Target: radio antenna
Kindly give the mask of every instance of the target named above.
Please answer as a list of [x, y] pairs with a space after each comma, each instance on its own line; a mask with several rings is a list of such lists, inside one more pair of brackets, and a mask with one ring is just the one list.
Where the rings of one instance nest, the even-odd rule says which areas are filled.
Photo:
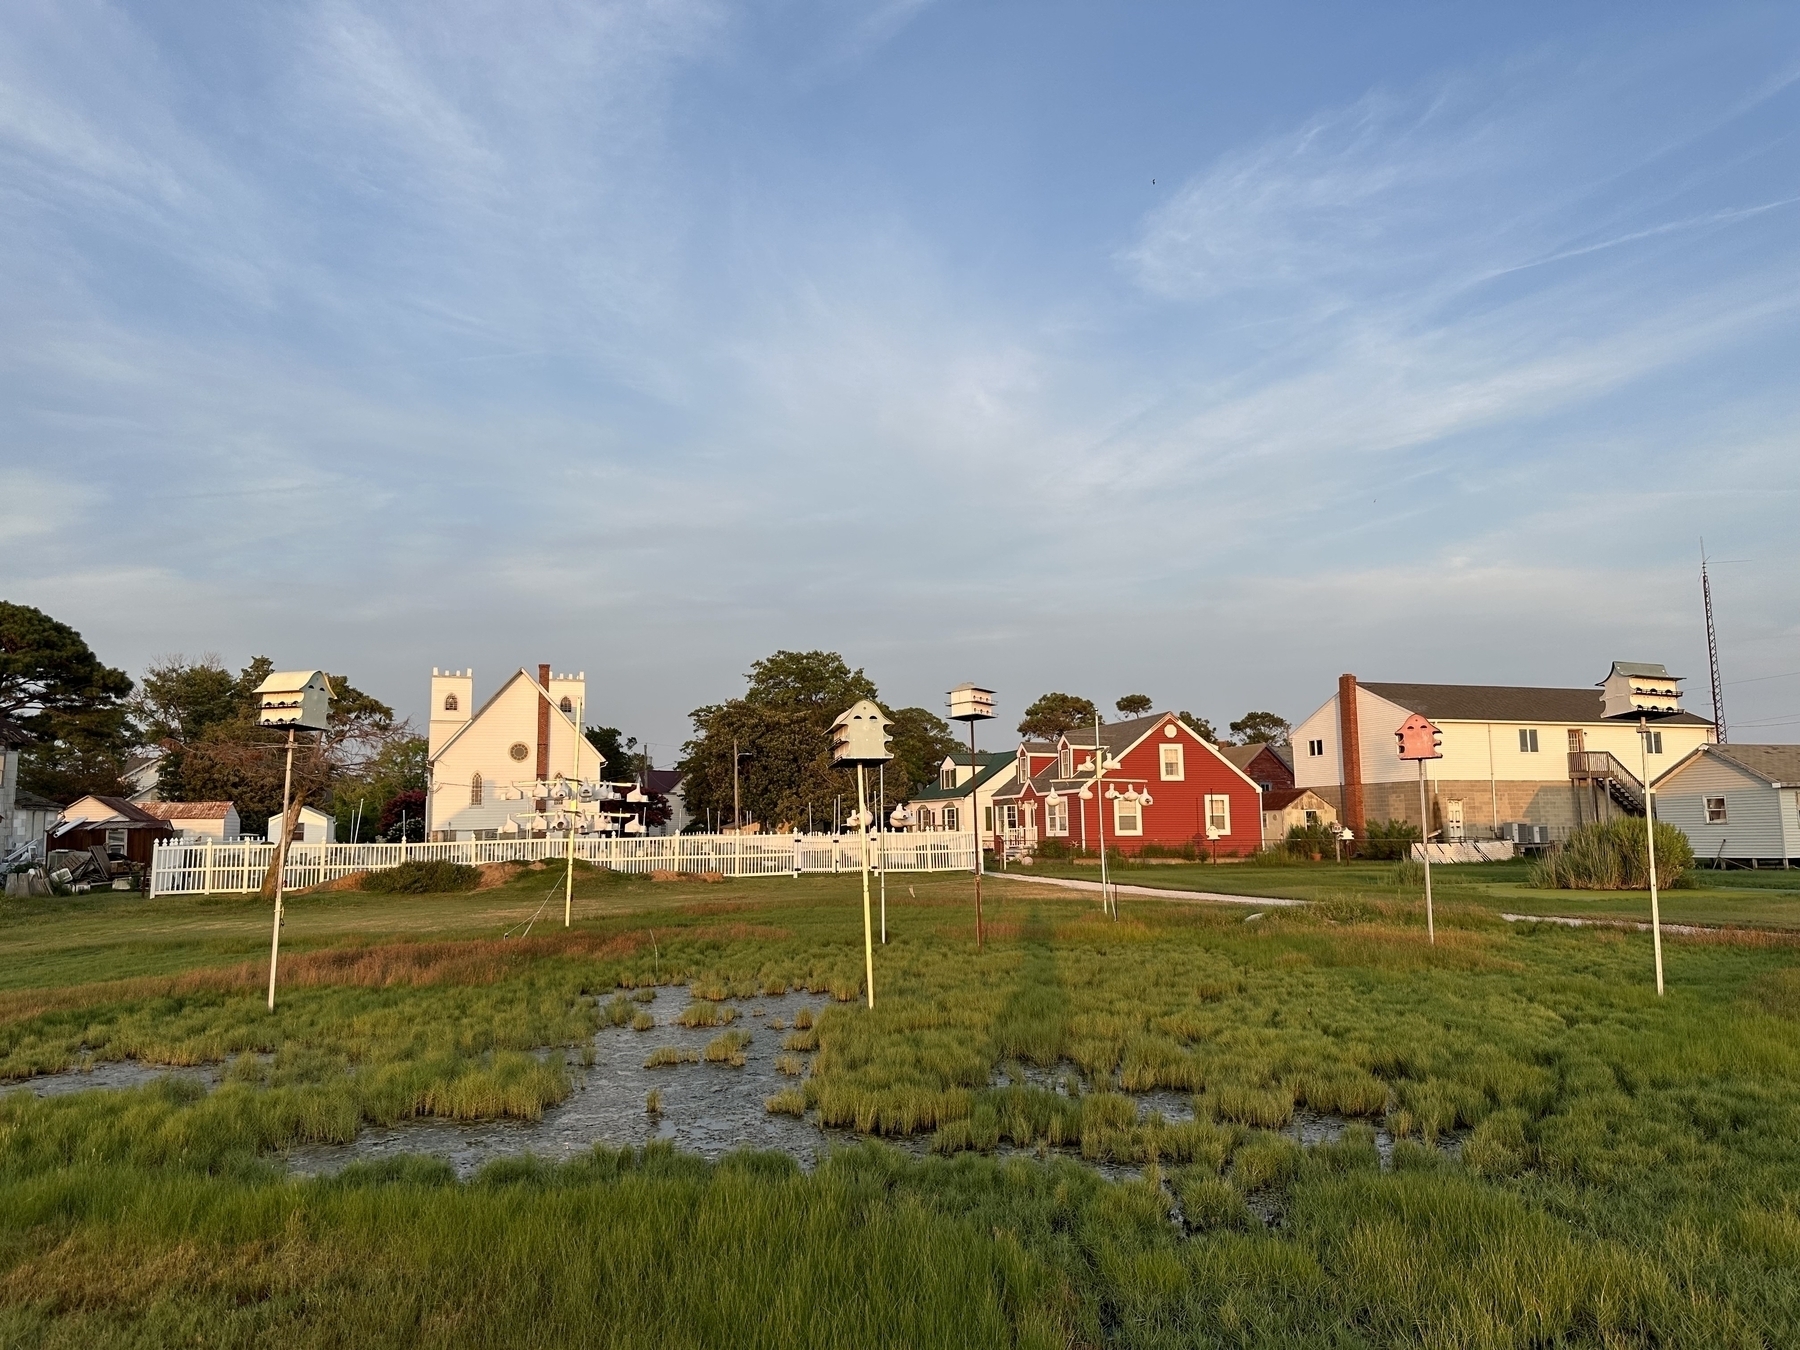
[[1712, 705], [1718, 744], [1727, 744], [1728, 736], [1722, 705], [1722, 691], [1715, 626], [1707, 559], [1702, 538], [1701, 542], [1702, 558], [1702, 569], [1701, 576], [1711, 683]]

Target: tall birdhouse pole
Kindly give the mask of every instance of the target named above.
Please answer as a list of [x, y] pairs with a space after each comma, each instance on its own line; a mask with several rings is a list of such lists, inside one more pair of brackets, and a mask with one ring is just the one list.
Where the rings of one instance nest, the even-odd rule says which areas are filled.
[[1416, 713], [1408, 718], [1396, 732], [1399, 757], [1404, 760], [1415, 760], [1418, 764], [1421, 807], [1421, 853], [1424, 869], [1424, 890], [1429, 942], [1435, 946], [1435, 934], [1431, 887], [1429, 841], [1431, 832], [1426, 786], [1426, 761], [1441, 758], [1441, 731], [1427, 719]]
[[334, 697], [327, 676], [321, 671], [303, 672], [279, 672], [271, 674], [256, 690], [260, 701], [259, 726], [287, 729], [283, 800], [276, 863], [276, 886], [267, 1003], [269, 1011], [274, 1011], [280, 933], [283, 921], [286, 866], [293, 825], [289, 818], [292, 789], [292, 769], [296, 730], [324, 731], [328, 725], [330, 700]]
[[983, 863], [977, 781], [979, 776], [975, 748], [975, 725], [980, 721], [994, 718], [994, 691], [965, 683], [948, 692], [950, 719], [964, 721], [968, 724], [970, 747], [970, 821], [973, 843], [973, 868], [976, 936], [978, 953], [983, 950], [984, 942], [981, 890]]
[[872, 700], [861, 700], [837, 718], [832, 728], [833, 763], [856, 766], [858, 791], [858, 828], [860, 844], [867, 998], [870, 1010], [876, 1005], [873, 957], [873, 924], [871, 908], [869, 840], [870, 814], [867, 807], [866, 768], [871, 764], [881, 765], [892, 758], [888, 728], [892, 723]]

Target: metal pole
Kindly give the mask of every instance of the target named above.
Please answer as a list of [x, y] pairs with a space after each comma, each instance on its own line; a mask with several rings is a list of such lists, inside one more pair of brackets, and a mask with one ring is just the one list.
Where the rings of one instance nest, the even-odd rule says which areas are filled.
[[1660, 998], [1665, 993], [1660, 927], [1659, 896], [1654, 845], [1654, 795], [1647, 767], [1647, 719], [1640, 716], [1640, 753], [1641, 773], [1645, 791], [1645, 798], [1647, 853], [1652, 919], [1653, 945], [1657, 994]]
[[974, 847], [974, 891], [977, 945], [978, 953], [983, 950], [984, 940], [981, 887], [982, 871], [981, 825], [976, 786], [975, 733], [976, 722], [972, 719], [968, 721], [971, 761], [970, 798], [971, 829]]
[[1105, 760], [1100, 737], [1100, 717], [1096, 711], [1094, 727], [1096, 744], [1094, 752], [1095, 760], [1094, 797], [1096, 804], [1096, 822], [1100, 851], [1100, 867], [1102, 887], [1103, 910], [1117, 920], [1116, 907], [1111, 896], [1105, 842], [1103, 808], [1104, 797], [1099, 788], [1105, 769]]
[[880, 915], [881, 941], [884, 946], [887, 941], [885, 917], [885, 826], [887, 822], [885, 812], [885, 761], [878, 768], [878, 811], [876, 823], [877, 830], [880, 883]]
[[866, 767], [859, 762], [857, 771], [859, 814], [858, 821], [861, 852], [862, 892], [865, 933], [865, 955], [868, 1005], [871, 1010], [875, 1007], [875, 993], [869, 873], [869, 859], [866, 796]]
[[275, 899], [267, 1005], [270, 1011], [274, 1011], [280, 933], [283, 917], [285, 870], [288, 853], [288, 846], [292, 831], [288, 817], [291, 794], [292, 765], [294, 749], [294, 730], [290, 727], [286, 748], [286, 761], [281, 822], [281, 837], [277, 852], [277, 887]]
[[[570, 928], [572, 923], [572, 891], [574, 854], [573, 843], [575, 831], [570, 797], [566, 794], [564, 807], [567, 860], [565, 883], [565, 929]], [[573, 762], [574, 776], [565, 786], [565, 794], [578, 790], [581, 733], [580, 728], [584, 713], [582, 706], [577, 704], [576, 731], [573, 749]]]
[[1422, 826], [1421, 854], [1424, 868], [1424, 885], [1429, 943], [1435, 946], [1435, 934], [1430, 872], [1429, 837], [1429, 817], [1427, 805], [1425, 760], [1418, 760]]
[[734, 831], [739, 828], [740, 820], [739, 773], [739, 759], [738, 740], [734, 735], [733, 746], [733, 794], [734, 812], [733, 823]]

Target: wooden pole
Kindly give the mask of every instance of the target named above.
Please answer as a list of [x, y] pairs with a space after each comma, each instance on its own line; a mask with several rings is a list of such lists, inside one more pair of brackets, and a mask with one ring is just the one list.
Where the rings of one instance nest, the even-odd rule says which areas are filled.
[[862, 893], [865, 934], [865, 958], [868, 1007], [872, 1010], [875, 1005], [875, 993], [871, 904], [869, 874], [868, 817], [866, 802], [866, 767], [859, 762], [857, 771], [859, 814], [858, 820], [861, 854]]

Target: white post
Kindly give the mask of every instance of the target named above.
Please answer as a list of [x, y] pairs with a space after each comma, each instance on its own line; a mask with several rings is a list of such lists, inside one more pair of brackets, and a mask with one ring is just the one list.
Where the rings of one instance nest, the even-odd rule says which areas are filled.
[[[565, 795], [564, 805], [567, 863], [565, 882], [565, 929], [570, 928], [572, 923], [572, 894], [575, 830], [573, 804], [569, 796]], [[581, 722], [584, 715], [582, 707], [578, 703], [575, 724], [575, 737], [573, 747], [573, 777], [565, 785], [565, 792], [578, 791], [579, 783], [580, 744], [582, 739]], [[578, 794], [573, 801], [580, 801]]]
[[887, 942], [885, 916], [885, 876], [887, 859], [885, 849], [885, 761], [878, 768], [877, 857], [880, 880], [880, 915], [881, 942], [884, 946]]
[[292, 763], [294, 750], [294, 731], [290, 726], [286, 748], [286, 762], [281, 820], [281, 835], [276, 857], [277, 885], [275, 901], [267, 1005], [271, 1013], [275, 1008], [275, 995], [280, 931], [282, 924], [286, 862], [289, 842], [292, 832], [288, 817], [291, 788]]
[[1099, 787], [1105, 771], [1105, 759], [1100, 736], [1100, 716], [1095, 712], [1095, 756], [1094, 799], [1096, 803], [1096, 821], [1100, 852], [1100, 871], [1102, 886], [1103, 910], [1117, 920], [1116, 905], [1111, 897], [1105, 844], [1104, 821], [1104, 796]]
[[859, 814], [858, 821], [861, 850], [862, 893], [865, 935], [865, 954], [868, 1006], [872, 1010], [875, 1005], [872, 926], [869, 877], [868, 818], [866, 803], [866, 767], [859, 761], [857, 769]]
[[1425, 761], [1421, 758], [1418, 762], [1421, 809], [1421, 852], [1424, 869], [1424, 886], [1429, 942], [1435, 946], [1435, 934], [1430, 872], [1429, 837], [1429, 816], [1427, 802]]
[[978, 775], [975, 750], [975, 719], [968, 720], [970, 736], [971, 773], [970, 786], [970, 819], [973, 843], [974, 861], [974, 894], [977, 944], [978, 955], [983, 949], [984, 943], [981, 884], [983, 868], [982, 850], [980, 846], [980, 836], [982, 829], [976, 784]]
[[1640, 716], [1640, 770], [1645, 791], [1647, 854], [1651, 907], [1656, 988], [1659, 998], [1665, 993], [1660, 927], [1659, 895], [1654, 844], [1654, 795], [1647, 766], [1647, 746], [1648, 736], [1647, 719]]
[[203, 888], [205, 893], [210, 894], [213, 888], [214, 880], [214, 855], [213, 851], [214, 841], [212, 837], [208, 836], [205, 855]]

